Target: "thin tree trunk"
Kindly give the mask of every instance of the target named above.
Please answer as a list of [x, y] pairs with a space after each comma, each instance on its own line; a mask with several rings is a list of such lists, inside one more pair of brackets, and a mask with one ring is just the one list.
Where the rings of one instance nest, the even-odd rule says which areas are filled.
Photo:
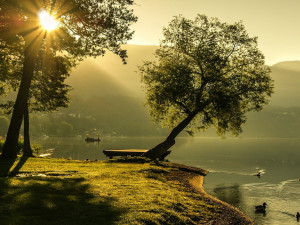
[[173, 129], [168, 136], [164, 141], [148, 151], [141, 156], [149, 158], [153, 160], [159, 158], [171, 148], [175, 143], [175, 139], [188, 125], [195, 117], [198, 114], [199, 110], [194, 110], [196, 111], [191, 112], [187, 117], [174, 128]]
[[26, 46], [24, 55], [23, 72], [22, 78], [17, 97], [14, 107], [13, 112], [8, 131], [6, 139], [1, 157], [5, 159], [15, 159], [17, 156], [17, 149], [19, 134], [23, 118], [25, 108], [29, 94], [29, 90], [34, 71], [35, 64], [38, 52], [38, 48], [32, 43], [32, 44]]
[[30, 141], [29, 128], [29, 117], [28, 102], [25, 107], [24, 114], [24, 141], [23, 152], [23, 156], [28, 157], [33, 157], [33, 153], [31, 147]]

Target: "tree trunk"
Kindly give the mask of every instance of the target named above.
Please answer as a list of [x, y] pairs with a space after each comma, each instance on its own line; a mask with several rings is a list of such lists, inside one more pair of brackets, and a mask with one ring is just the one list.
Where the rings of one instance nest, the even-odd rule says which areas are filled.
[[24, 141], [23, 152], [23, 156], [28, 157], [33, 157], [33, 154], [30, 143], [29, 126], [29, 117], [28, 102], [25, 107], [24, 114]]
[[29, 90], [34, 71], [35, 64], [38, 52], [38, 49], [35, 44], [31, 43], [32, 44], [26, 46], [24, 54], [23, 72], [21, 81], [16, 101], [14, 107], [13, 112], [8, 131], [6, 139], [1, 157], [5, 159], [15, 159], [17, 156], [17, 149], [19, 134], [23, 118], [25, 107], [26, 106], [29, 94]]
[[148, 151], [141, 156], [149, 158], [153, 160], [159, 158], [171, 148], [175, 143], [175, 138], [183, 131], [199, 112], [200, 111], [196, 110], [192, 112], [170, 132], [169, 136], [161, 143], [156, 146]]

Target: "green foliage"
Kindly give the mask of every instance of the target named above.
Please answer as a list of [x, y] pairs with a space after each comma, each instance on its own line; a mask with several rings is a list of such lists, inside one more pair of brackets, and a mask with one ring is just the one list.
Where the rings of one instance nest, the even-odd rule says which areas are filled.
[[[81, 59], [87, 56], [97, 57], [105, 54], [106, 50], [111, 51], [118, 55], [125, 61], [126, 56], [126, 51], [121, 49], [121, 45], [131, 38], [133, 34], [129, 27], [133, 23], [138, 19], [133, 14], [133, 10], [129, 8], [133, 3], [133, 0], [85, 0], [87, 1], [71, 0], [67, 1], [61, 0], [52, 0], [36, 2], [32, 0], [13, 0], [11, 1], [0, 1], [1, 20], [1, 24], [0, 28], [1, 32], [0, 38], [9, 43], [14, 41], [17, 35], [26, 36], [30, 39], [40, 38], [42, 43], [47, 39], [47, 48], [56, 53], [64, 53], [68, 54], [74, 58]], [[59, 29], [45, 34], [39, 23], [38, 12], [43, 9], [51, 13], [59, 23]]]
[[0, 96], [6, 95], [9, 92], [16, 89], [18, 87], [18, 83], [15, 82], [20, 79], [21, 75], [23, 58], [22, 53], [24, 50], [24, 42], [22, 38], [21, 37], [17, 37], [16, 41], [12, 43], [8, 43], [0, 39]]
[[[39, 152], [42, 148], [41, 144], [36, 143], [32, 143], [34, 144], [31, 144], [31, 148], [33, 153], [37, 155], [38, 155]], [[21, 136], [18, 141], [17, 150], [18, 154], [21, 154], [22, 150], [24, 146], [24, 140], [22, 136]], [[5, 138], [4, 138], [0, 136], [0, 153], [1, 153], [5, 142]]]
[[9, 120], [5, 117], [4, 116], [0, 116], [0, 135], [5, 135], [8, 129], [9, 124]]
[[[35, 69], [29, 96], [28, 104], [31, 111], [37, 112], [44, 111], [49, 112], [57, 110], [59, 108], [64, 108], [68, 106], [69, 100], [69, 92], [71, 89], [70, 85], [65, 84], [65, 80], [69, 77], [69, 73], [73, 65], [75, 65], [72, 60], [65, 57], [51, 55], [45, 56], [45, 49], [40, 53]], [[16, 71], [16, 68], [10, 76], [0, 74], [3, 80], [3, 84], [6, 88], [5, 93], [4, 92], [1, 94], [6, 95], [15, 90], [20, 85], [21, 79], [20, 75], [22, 71], [23, 66], [21, 65]], [[2, 109], [2, 113], [7, 114], [11, 114], [14, 105], [14, 101], [8, 100], [4, 98], [0, 106]], [[22, 57], [15, 59], [14, 63], [18, 64], [22, 64]]]
[[[24, 141], [23, 138], [21, 138], [18, 140], [17, 151], [19, 153], [20, 153], [24, 145]], [[5, 141], [5, 138], [0, 137], [0, 152], [2, 152]]]
[[259, 111], [268, 102], [267, 98], [273, 93], [273, 82], [269, 76], [270, 70], [264, 63], [264, 57], [257, 46], [257, 38], [249, 37], [241, 22], [230, 24], [220, 22], [217, 18], [209, 18], [204, 15], [198, 15], [193, 21], [180, 16], [176, 17], [170, 22], [168, 27], [163, 29], [164, 38], [161, 42], [160, 48], [155, 52], [156, 60], [146, 62], [139, 68], [147, 95], [146, 103], [149, 107], [151, 117], [164, 126], [173, 127], [189, 115], [197, 115], [189, 125], [189, 129], [195, 130], [206, 129], [211, 126], [215, 127], [219, 135], [229, 132], [237, 136], [241, 131], [241, 126], [246, 120], [245, 113], [252, 111]]
[[75, 66], [75, 61], [68, 57], [56, 56], [47, 53], [45, 48], [44, 51], [40, 51], [39, 57], [36, 63], [35, 71], [30, 91], [30, 96], [31, 96], [29, 104], [32, 111], [54, 111], [58, 108], [64, 108], [68, 107], [69, 101], [69, 92], [71, 89], [70, 85], [65, 84], [65, 81], [70, 75], [71, 68]]

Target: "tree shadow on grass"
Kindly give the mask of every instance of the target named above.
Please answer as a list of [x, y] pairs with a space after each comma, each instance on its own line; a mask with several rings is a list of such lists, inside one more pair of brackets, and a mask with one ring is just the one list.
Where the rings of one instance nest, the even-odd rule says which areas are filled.
[[15, 161], [16, 160], [8, 160], [0, 159], [0, 177], [4, 177], [8, 176], [9, 172]]
[[26, 162], [28, 158], [29, 157], [26, 157], [22, 156], [17, 164], [11, 172], [10, 171], [14, 164], [16, 160], [10, 160], [0, 159], [0, 177], [3, 177], [12, 176], [16, 175]]
[[93, 195], [89, 190], [90, 187], [84, 178], [54, 178], [32, 177], [24, 178], [0, 178], [0, 224], [27, 225], [52, 225], [57, 224], [80, 225], [99, 224], [108, 225], [116, 223], [121, 215], [127, 210], [118, 208], [113, 205], [115, 199], [108, 197], [101, 197], [97, 195]]
[[17, 174], [18, 174], [18, 173], [21, 169], [28, 159], [28, 157], [24, 156], [22, 156], [17, 164], [14, 168], [9, 174], [9, 176], [13, 176]]

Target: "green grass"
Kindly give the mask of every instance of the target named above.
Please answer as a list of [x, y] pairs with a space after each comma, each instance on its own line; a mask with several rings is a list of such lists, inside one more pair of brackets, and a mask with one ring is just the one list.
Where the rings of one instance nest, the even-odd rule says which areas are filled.
[[202, 199], [201, 194], [187, 191], [179, 182], [169, 181], [163, 176], [173, 169], [165, 165], [153, 164], [149, 162], [135, 162], [117, 161], [95, 162], [75, 161], [62, 159], [40, 158], [29, 158], [28, 160], [18, 159], [14, 164], [1, 162], [0, 169], [2, 175], [10, 169], [11, 177], [0, 177], [0, 224], [6, 225], [65, 224], [81, 224], [85, 225], [92, 224], [108, 225], [113, 224], [204, 224], [212, 218], [214, 213], [217, 209], [212, 205], [206, 204]]

